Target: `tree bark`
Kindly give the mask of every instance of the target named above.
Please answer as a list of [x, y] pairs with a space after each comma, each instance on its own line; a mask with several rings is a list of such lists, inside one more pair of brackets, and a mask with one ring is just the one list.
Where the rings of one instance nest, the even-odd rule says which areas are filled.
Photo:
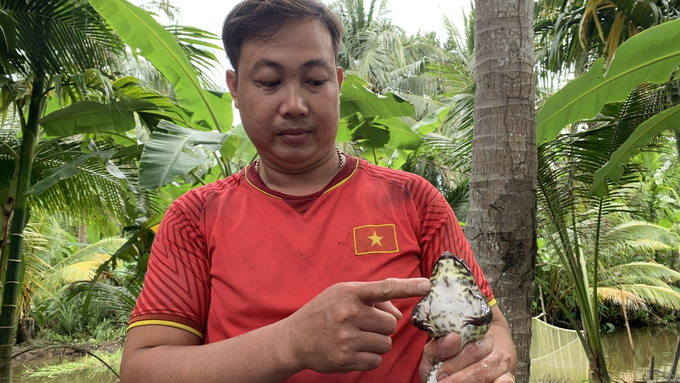
[[534, 271], [536, 259], [537, 159], [535, 109], [535, 96], [533, 27], [534, 3], [530, 0], [476, 0], [476, 6], [475, 38], [476, 80], [474, 136], [472, 146], [472, 161], [470, 203], [466, 225], [466, 234], [482, 268], [490, 282], [500, 308], [507, 317], [518, 353], [518, 382], [529, 382], [531, 330], [531, 310], [534, 293]]

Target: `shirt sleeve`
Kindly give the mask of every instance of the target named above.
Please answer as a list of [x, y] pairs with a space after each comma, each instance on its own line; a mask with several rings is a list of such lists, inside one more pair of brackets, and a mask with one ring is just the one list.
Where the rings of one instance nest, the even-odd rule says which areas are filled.
[[163, 219], [153, 242], [150, 258], [143, 288], [131, 317], [128, 329], [145, 325], [164, 325], [184, 329], [203, 339], [210, 300], [210, 263], [205, 239], [200, 229], [200, 217], [203, 207], [196, 195], [192, 193], [181, 198], [171, 205]]
[[422, 252], [421, 265], [421, 272], [426, 276], [430, 275], [439, 257], [444, 251], [448, 251], [465, 261], [472, 273], [481, 291], [490, 303], [495, 304], [495, 298], [487, 280], [475, 259], [469, 244], [457, 219], [455, 214], [446, 200], [431, 184], [423, 180], [421, 187], [421, 195], [415, 200], [420, 209], [421, 225], [420, 247]]

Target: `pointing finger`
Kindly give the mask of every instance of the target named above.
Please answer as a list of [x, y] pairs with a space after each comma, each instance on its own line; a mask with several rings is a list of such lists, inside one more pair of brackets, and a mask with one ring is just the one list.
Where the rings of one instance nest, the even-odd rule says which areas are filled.
[[361, 283], [358, 292], [358, 298], [366, 304], [372, 306], [379, 302], [385, 302], [394, 299], [399, 299], [422, 296], [426, 295], [431, 290], [431, 282], [426, 278], [417, 278], [403, 279], [390, 278], [380, 281]]

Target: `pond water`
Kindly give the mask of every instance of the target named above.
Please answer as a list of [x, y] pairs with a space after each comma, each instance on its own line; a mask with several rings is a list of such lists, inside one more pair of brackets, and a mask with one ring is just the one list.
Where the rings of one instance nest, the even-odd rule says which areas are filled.
[[[654, 355], [655, 379], [659, 378], [663, 372], [669, 373], [672, 365], [674, 353], [680, 334], [680, 330], [671, 328], [660, 328], [640, 327], [631, 329], [631, 335], [635, 350], [634, 354], [631, 349], [630, 342], [625, 328], [619, 329], [609, 334], [603, 334], [603, 344], [609, 372], [612, 379], [625, 382], [632, 382], [637, 379], [648, 378], [650, 359]], [[539, 369], [532, 368], [531, 382], [558, 382], [562, 383], [587, 381], [589, 373], [587, 364], [580, 368], [562, 368], [555, 366], [548, 368], [544, 366]]]
[[[651, 356], [655, 356], [655, 370], [669, 372], [671, 367], [675, 349], [680, 332], [678, 329], [640, 327], [631, 329], [633, 342], [635, 347], [635, 354], [631, 350], [630, 343], [625, 329], [620, 329], [610, 334], [603, 334], [603, 339], [607, 363], [611, 377], [620, 381], [629, 382], [647, 377]], [[24, 373], [24, 363], [14, 363], [11, 383], [113, 383], [119, 380], [110, 372], [95, 374], [84, 372], [53, 377], [27, 377]], [[587, 365], [580, 368], [564, 369], [556, 366], [548, 367], [543, 366], [540, 371], [532, 368], [531, 382], [572, 383], [587, 381], [588, 375]]]

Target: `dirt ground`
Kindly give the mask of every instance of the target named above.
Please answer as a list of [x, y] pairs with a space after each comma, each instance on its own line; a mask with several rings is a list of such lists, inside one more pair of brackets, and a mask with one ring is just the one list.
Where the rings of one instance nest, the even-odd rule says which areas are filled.
[[88, 343], [70, 344], [70, 345], [50, 343], [28, 342], [18, 346], [14, 346], [12, 356], [13, 354], [12, 362], [24, 362], [40, 361], [48, 359], [68, 359], [85, 355], [89, 352], [104, 352], [111, 353], [116, 351], [123, 346], [123, 339], [118, 340], [97, 343]]

